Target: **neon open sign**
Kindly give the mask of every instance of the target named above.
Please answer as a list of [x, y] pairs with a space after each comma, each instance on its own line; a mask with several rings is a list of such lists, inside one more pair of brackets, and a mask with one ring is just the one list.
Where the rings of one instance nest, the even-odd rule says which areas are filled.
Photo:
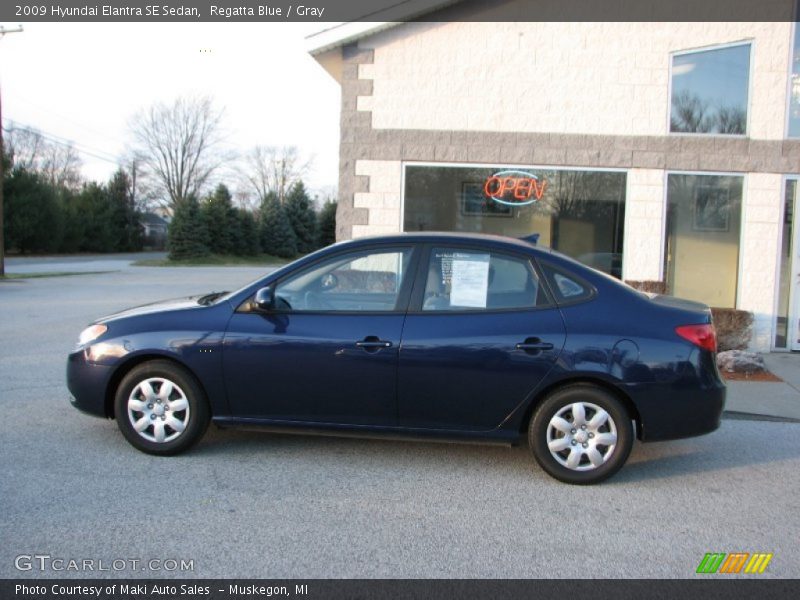
[[484, 192], [486, 196], [501, 204], [513, 206], [527, 205], [541, 199], [547, 186], [547, 181], [527, 172], [516, 170], [506, 170], [497, 173], [487, 178], [484, 184]]

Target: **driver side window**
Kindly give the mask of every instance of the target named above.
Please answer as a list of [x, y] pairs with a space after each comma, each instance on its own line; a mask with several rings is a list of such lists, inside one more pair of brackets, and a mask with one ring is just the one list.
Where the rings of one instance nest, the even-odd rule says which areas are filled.
[[395, 310], [402, 282], [407, 270], [412, 251], [408, 248], [351, 253], [337, 257], [311, 267], [282, 281], [276, 288], [276, 305], [278, 309], [300, 312], [308, 311], [379, 312]]

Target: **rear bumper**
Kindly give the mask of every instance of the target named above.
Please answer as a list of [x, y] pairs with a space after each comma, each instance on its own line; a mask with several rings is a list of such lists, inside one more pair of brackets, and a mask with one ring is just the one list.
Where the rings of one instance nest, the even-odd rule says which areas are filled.
[[720, 426], [721, 418], [725, 403], [726, 389], [724, 385], [702, 390], [677, 389], [673, 386], [660, 386], [658, 390], [646, 385], [636, 386], [637, 390], [631, 395], [636, 398], [635, 403], [640, 415], [642, 430], [641, 435], [642, 441], [660, 441], [698, 436], [712, 432]]
[[72, 396], [69, 400], [73, 406], [85, 413], [100, 417], [109, 417], [105, 405], [105, 395], [113, 369], [109, 366], [95, 364], [86, 360], [85, 354], [83, 350], [72, 353], [68, 357], [66, 370], [67, 386]]
[[725, 405], [726, 387], [716, 367], [714, 355], [705, 351], [693, 350], [688, 360], [678, 370], [679, 376], [671, 382], [652, 382], [629, 385], [629, 392], [638, 410], [642, 428], [641, 437], [642, 441], [657, 441], [693, 437], [713, 432], [720, 426], [721, 418]]

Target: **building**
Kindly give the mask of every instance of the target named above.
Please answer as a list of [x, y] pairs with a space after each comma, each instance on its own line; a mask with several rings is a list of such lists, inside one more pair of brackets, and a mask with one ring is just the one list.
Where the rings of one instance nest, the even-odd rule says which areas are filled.
[[[800, 227], [794, 224], [800, 168], [800, 31], [795, 22], [468, 22], [475, 3], [447, 7], [449, 18], [440, 22], [346, 23], [309, 38], [311, 53], [342, 87], [338, 240], [400, 231], [465, 230], [520, 236], [540, 233], [540, 242], [627, 281], [655, 282], [669, 293], [718, 306], [754, 312], [753, 349], [800, 349]], [[790, 15], [795, 0], [784, 0]]]
[[169, 221], [153, 211], [141, 214], [140, 223], [143, 230], [145, 248], [152, 250], [164, 250], [166, 247]]

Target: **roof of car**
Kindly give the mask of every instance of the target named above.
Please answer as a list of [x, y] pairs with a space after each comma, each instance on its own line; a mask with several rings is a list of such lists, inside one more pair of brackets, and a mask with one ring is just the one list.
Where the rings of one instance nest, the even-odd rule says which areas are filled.
[[549, 248], [536, 245], [524, 239], [498, 235], [476, 233], [428, 231], [424, 232], [410, 232], [387, 235], [358, 238], [340, 243], [350, 245], [367, 245], [373, 243], [429, 243], [440, 242], [444, 243], [473, 242], [486, 242], [514, 246], [528, 250], [535, 248], [549, 253]]

